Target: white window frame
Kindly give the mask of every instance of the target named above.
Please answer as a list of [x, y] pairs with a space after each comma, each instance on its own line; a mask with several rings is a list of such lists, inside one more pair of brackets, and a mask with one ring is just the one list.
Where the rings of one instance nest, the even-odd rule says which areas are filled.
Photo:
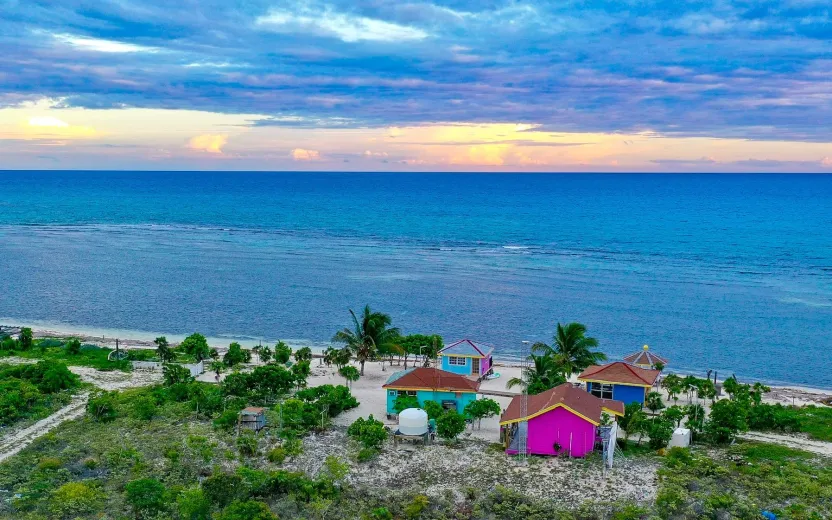
[[449, 365], [458, 366], [466, 366], [467, 362], [466, 358], [459, 356], [448, 356], [448, 363]]
[[611, 384], [592, 382], [591, 387], [590, 393], [595, 396], [604, 399], [613, 399], [613, 390], [615, 385]]

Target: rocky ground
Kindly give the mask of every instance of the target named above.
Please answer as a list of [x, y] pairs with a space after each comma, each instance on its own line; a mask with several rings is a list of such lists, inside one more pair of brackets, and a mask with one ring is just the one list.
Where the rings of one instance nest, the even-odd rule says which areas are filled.
[[348, 482], [367, 489], [379, 488], [424, 493], [431, 496], [446, 496], [450, 493], [460, 499], [469, 488], [482, 492], [500, 485], [536, 498], [576, 504], [586, 501], [613, 501], [626, 499], [641, 502], [653, 502], [657, 486], [656, 474], [660, 461], [654, 457], [617, 458], [612, 470], [604, 471], [600, 458], [578, 459], [532, 457], [524, 464], [496, 449], [486, 442], [470, 439], [456, 447], [448, 446], [441, 442], [426, 446], [401, 444], [396, 449], [390, 441], [375, 460], [363, 463], [355, 462], [353, 457], [358, 448], [351, 445], [342, 428], [321, 435], [311, 436], [304, 440], [304, 453], [286, 464], [287, 468], [305, 471], [315, 475], [328, 455], [335, 455], [343, 459], [352, 460]]

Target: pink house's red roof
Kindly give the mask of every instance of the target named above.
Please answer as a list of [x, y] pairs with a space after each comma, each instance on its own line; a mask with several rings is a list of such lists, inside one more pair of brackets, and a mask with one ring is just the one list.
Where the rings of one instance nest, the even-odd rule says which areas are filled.
[[568, 383], [565, 383], [556, 387], [538, 394], [528, 396], [527, 411], [525, 415], [521, 412], [523, 395], [514, 396], [506, 411], [501, 415], [500, 424], [509, 423], [529, 419], [561, 406], [578, 415], [596, 424], [600, 422], [602, 412], [607, 412], [620, 415], [624, 415], [624, 404], [620, 401], [601, 399], [587, 392]]

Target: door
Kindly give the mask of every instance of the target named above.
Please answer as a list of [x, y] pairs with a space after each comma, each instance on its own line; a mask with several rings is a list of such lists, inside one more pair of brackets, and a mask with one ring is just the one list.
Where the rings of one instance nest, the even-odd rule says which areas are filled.
[[480, 358], [473, 358], [472, 361], [472, 375], [479, 375], [480, 369]]

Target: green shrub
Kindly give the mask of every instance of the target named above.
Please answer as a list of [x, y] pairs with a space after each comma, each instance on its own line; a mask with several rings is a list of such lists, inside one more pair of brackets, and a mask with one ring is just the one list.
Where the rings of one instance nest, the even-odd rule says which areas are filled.
[[465, 430], [466, 424], [465, 417], [453, 410], [449, 410], [439, 417], [437, 421], [437, 432], [439, 436], [450, 441], [454, 439]]
[[420, 408], [421, 406], [417, 397], [416, 396], [400, 395], [395, 399], [394, 404], [394, 410], [396, 414], [400, 414], [403, 410], [411, 408]]
[[257, 454], [258, 448], [258, 444], [257, 439], [253, 432], [249, 431], [243, 431], [237, 438], [236, 444], [240, 454], [244, 456], [253, 456]]
[[393, 516], [391, 512], [385, 507], [380, 507], [373, 510], [371, 514], [373, 520], [393, 520]]
[[133, 416], [138, 419], [148, 421], [152, 419], [155, 416], [157, 408], [155, 400], [151, 397], [144, 396], [146, 397], [139, 397], [134, 400], [132, 408]]
[[437, 419], [443, 415], [446, 411], [437, 401], [429, 400], [425, 401], [422, 407], [428, 415], [429, 419]]
[[665, 448], [672, 437], [675, 427], [672, 421], [662, 418], [656, 418], [648, 425], [649, 444], [651, 448], [656, 449]]
[[117, 405], [117, 392], [100, 391], [92, 395], [87, 404], [87, 412], [95, 422], [109, 422], [118, 418]]
[[256, 501], [236, 501], [223, 510], [221, 514], [217, 516], [217, 520], [278, 520], [278, 517], [272, 513], [267, 504]]
[[180, 492], [176, 499], [176, 505], [180, 520], [210, 520], [211, 504], [200, 487], [191, 487]]
[[270, 462], [277, 464], [283, 464], [287, 456], [286, 450], [283, 446], [278, 446], [269, 451], [267, 458]]
[[[81, 342], [76, 338], [72, 338], [65, 344], [65, 348], [68, 355], [78, 355], [81, 351]], [[45, 348], [45, 344], [42, 342], [40, 346]]]
[[51, 471], [59, 469], [62, 467], [62, 463], [60, 459], [53, 457], [42, 457], [38, 464], [37, 468], [42, 471]]
[[404, 509], [405, 517], [409, 519], [415, 519], [420, 517], [429, 504], [429, 500], [427, 496], [423, 495], [416, 495], [413, 499]]
[[294, 457], [301, 455], [303, 452], [303, 444], [301, 440], [297, 438], [291, 438], [284, 441], [283, 447], [285, 451], [287, 456]]
[[202, 489], [207, 499], [218, 507], [222, 508], [234, 501], [245, 497], [246, 493], [242, 478], [238, 475], [219, 472], [214, 474], [207, 478], [202, 482]]
[[166, 510], [166, 487], [159, 481], [152, 478], [145, 478], [131, 481], [125, 486], [126, 498], [127, 503], [131, 505], [137, 518], [145, 518], [152, 517], [157, 513]]
[[238, 422], [239, 410], [230, 409], [223, 412], [218, 418], [213, 421], [213, 425], [215, 428], [222, 429], [228, 431], [232, 430], [237, 426]]
[[87, 515], [97, 511], [103, 506], [104, 495], [101, 491], [83, 482], [69, 482], [58, 487], [52, 494], [50, 502], [50, 510], [56, 518], [75, 518], [82, 515]]
[[377, 449], [381, 447], [388, 436], [387, 430], [382, 422], [374, 419], [372, 414], [366, 420], [360, 417], [350, 425], [347, 432], [349, 436], [357, 440], [366, 448], [372, 448]]
[[374, 459], [379, 453], [379, 450], [371, 448], [361, 448], [356, 456], [356, 460], [361, 463], [367, 462]]
[[312, 359], [312, 350], [308, 347], [303, 347], [299, 349], [294, 353], [294, 355], [296, 362], [309, 361]]

